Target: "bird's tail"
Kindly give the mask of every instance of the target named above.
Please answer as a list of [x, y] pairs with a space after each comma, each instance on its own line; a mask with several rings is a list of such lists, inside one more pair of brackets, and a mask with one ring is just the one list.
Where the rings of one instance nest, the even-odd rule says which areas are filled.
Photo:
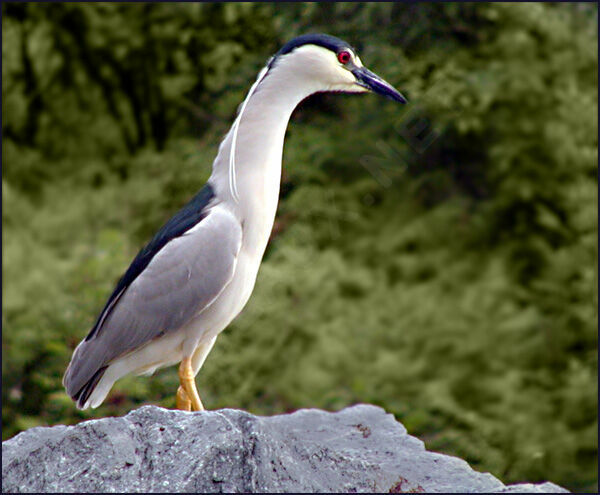
[[87, 401], [91, 395], [94, 391], [100, 380], [103, 376], [108, 366], [103, 366], [102, 368], [98, 369], [91, 379], [87, 381], [81, 389], [72, 396], [73, 400], [75, 400], [79, 409], [84, 409]]
[[68, 395], [75, 401], [78, 409], [86, 409], [86, 403], [95, 389], [109, 365], [102, 366], [90, 373], [89, 366], [89, 362], [84, 357], [86, 349], [84, 348], [86, 343], [82, 342], [75, 350], [70, 363], [65, 372], [62, 383], [65, 388]]

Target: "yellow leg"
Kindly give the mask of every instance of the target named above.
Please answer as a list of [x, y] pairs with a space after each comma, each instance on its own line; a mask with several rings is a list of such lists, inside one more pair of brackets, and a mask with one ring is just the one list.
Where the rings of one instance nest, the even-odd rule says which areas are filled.
[[191, 411], [191, 401], [182, 386], [179, 386], [176, 397], [176, 405], [177, 409], [187, 411]]
[[203, 411], [204, 409], [196, 388], [195, 379], [192, 367], [192, 361], [190, 357], [182, 359], [179, 369], [179, 375], [181, 387], [191, 402], [192, 410], [197, 411]]

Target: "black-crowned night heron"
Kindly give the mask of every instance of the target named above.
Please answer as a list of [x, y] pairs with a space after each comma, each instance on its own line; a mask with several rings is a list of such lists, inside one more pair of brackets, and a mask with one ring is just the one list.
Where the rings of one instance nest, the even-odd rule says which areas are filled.
[[372, 91], [405, 104], [405, 98], [389, 84], [364, 67], [355, 51], [344, 41], [328, 35], [310, 34], [295, 38], [283, 46], [260, 72], [242, 105], [232, 127], [220, 145], [208, 182], [198, 194], [168, 221], [139, 253], [118, 283], [88, 335], [76, 348], [63, 380], [64, 387], [80, 408], [96, 407], [102, 403], [116, 380], [129, 373], [151, 374], [158, 368], [179, 363], [180, 386], [177, 392], [177, 407], [186, 410], [204, 410], [195, 385], [195, 377], [215, 342], [217, 336], [240, 312], [250, 297], [273, 224], [278, 202], [284, 136], [292, 110], [305, 98], [313, 93], [326, 91], [357, 93]]

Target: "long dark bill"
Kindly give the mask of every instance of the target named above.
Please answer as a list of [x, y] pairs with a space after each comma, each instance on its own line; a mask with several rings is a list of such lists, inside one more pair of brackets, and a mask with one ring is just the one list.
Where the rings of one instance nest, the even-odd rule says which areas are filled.
[[368, 89], [373, 92], [404, 104], [407, 103], [406, 98], [390, 84], [375, 74], [364, 67], [360, 67], [352, 70], [352, 72], [356, 78], [357, 84]]

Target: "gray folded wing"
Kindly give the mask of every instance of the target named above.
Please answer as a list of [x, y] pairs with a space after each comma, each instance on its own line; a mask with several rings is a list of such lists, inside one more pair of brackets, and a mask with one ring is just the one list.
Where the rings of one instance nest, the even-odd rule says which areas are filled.
[[214, 301], [232, 279], [242, 239], [241, 225], [229, 211], [216, 205], [202, 221], [182, 235], [171, 240], [156, 254], [137, 278], [116, 297], [112, 307], [92, 338], [81, 343], [74, 354], [65, 377], [65, 385], [70, 395], [76, 394], [94, 375], [98, 370], [115, 359], [166, 333], [179, 329]]

